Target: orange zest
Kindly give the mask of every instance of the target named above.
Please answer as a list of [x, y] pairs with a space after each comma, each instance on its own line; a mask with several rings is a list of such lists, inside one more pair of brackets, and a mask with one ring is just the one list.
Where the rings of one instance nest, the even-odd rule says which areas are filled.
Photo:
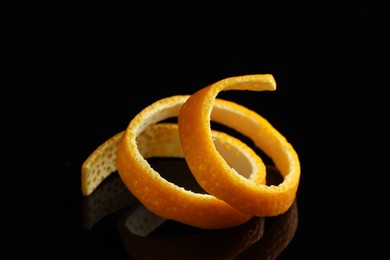
[[[198, 182], [206, 191], [244, 213], [257, 216], [275, 216], [287, 211], [294, 201], [300, 178], [300, 163], [296, 152], [291, 144], [265, 119], [253, 111], [235, 103], [224, 101], [221, 107], [215, 106], [216, 97], [219, 92], [225, 90], [250, 90], [255, 91], [276, 90], [276, 84], [272, 75], [253, 75], [241, 76], [224, 79], [208, 86], [191, 95], [181, 108], [178, 119], [180, 139], [186, 161], [192, 173]], [[218, 122], [234, 129], [248, 137], [271, 158], [283, 177], [283, 182], [276, 186], [256, 183], [242, 176], [230, 167], [216, 148], [212, 139], [210, 120]]]

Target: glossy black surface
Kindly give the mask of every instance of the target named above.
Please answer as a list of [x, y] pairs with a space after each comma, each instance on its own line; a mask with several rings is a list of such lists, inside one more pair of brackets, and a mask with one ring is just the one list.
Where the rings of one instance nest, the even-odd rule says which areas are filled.
[[[216, 255], [232, 252], [241, 246], [236, 238], [265, 227], [263, 237], [243, 254], [265, 254], [275, 246], [272, 235], [284, 237], [286, 247], [280, 250], [279, 259], [326, 259], [358, 257], [374, 259], [386, 254], [387, 234], [387, 192], [386, 181], [387, 165], [386, 139], [388, 68], [388, 27], [384, 25], [386, 8], [362, 2], [351, 5], [316, 3], [287, 5], [269, 2], [260, 4], [263, 8], [249, 6], [235, 7], [229, 12], [204, 11], [191, 16], [185, 12], [153, 12], [150, 8], [135, 8], [130, 1], [112, 1], [108, 3], [51, 4], [51, 12], [38, 4], [34, 19], [25, 22], [25, 26], [31, 28], [32, 38], [24, 42], [28, 53], [22, 63], [27, 71], [20, 70], [15, 80], [26, 79], [25, 89], [15, 88], [15, 110], [4, 128], [16, 133], [11, 149], [6, 150], [12, 159], [12, 181], [4, 182], [4, 187], [12, 187], [5, 198], [7, 209], [4, 215], [12, 224], [6, 240], [16, 246], [11, 253], [18, 255], [26, 252], [35, 257], [49, 256], [52, 260], [59, 257], [98, 259], [129, 259], [131, 254], [163, 254], [188, 253], [194, 256], [200, 252], [191, 247], [195, 239], [202, 250], [211, 250], [203, 245], [215, 236], [231, 245], [223, 252], [223, 245], [210, 241]], [[209, 233], [167, 221], [155, 230], [155, 239], [133, 236], [119, 226], [132, 215], [131, 196], [120, 187], [121, 194], [114, 195], [109, 208], [100, 208], [90, 220], [86, 211], [91, 203], [107, 199], [104, 195], [83, 199], [80, 184], [81, 164], [96, 147], [114, 134], [125, 129], [130, 121], [140, 110], [160, 98], [180, 94], [188, 94], [226, 77], [254, 73], [272, 73], [277, 81], [277, 91], [271, 92], [227, 91], [218, 96], [232, 100], [251, 108], [271, 122], [294, 146], [301, 160], [302, 174], [292, 218], [281, 216], [274, 219], [256, 219], [236, 229]], [[293, 224], [291, 235], [283, 229]], [[139, 243], [138, 252], [130, 246]], [[244, 14], [240, 20], [234, 13]], [[156, 248], [167, 248], [161, 253]]]
[[[123, 183], [118, 174], [114, 173], [102, 183], [96, 191], [90, 196], [83, 199], [83, 227], [90, 232], [102, 232], [103, 222], [112, 221], [111, 228], [116, 228], [124, 248], [130, 257], [136, 259], [246, 259], [275, 257], [280, 255], [294, 237], [298, 224], [298, 205], [297, 201], [286, 213], [276, 217], [263, 218], [257, 217], [237, 227], [214, 230], [207, 230], [193, 227], [174, 221], [161, 218], [149, 211], [132, 196]], [[183, 159], [161, 159], [155, 158], [150, 160], [151, 165], [165, 178], [187, 189], [202, 192], [199, 186], [191, 175]], [[281, 175], [269, 165], [267, 173], [268, 177], [268, 184], [278, 184], [281, 180]], [[107, 240], [114, 237], [106, 232]], [[98, 252], [90, 252], [94, 254]]]

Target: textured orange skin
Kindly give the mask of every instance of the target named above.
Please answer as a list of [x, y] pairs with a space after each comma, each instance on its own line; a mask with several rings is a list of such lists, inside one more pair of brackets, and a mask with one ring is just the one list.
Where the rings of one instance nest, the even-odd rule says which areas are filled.
[[[179, 131], [183, 151], [187, 162], [192, 173], [198, 182], [207, 192], [224, 201], [241, 211], [251, 215], [260, 216], [275, 216], [287, 211], [294, 201], [298, 187], [300, 176], [300, 163], [297, 154], [291, 144], [266, 120], [255, 112], [235, 103], [226, 101], [223, 110], [215, 108], [215, 99], [218, 93], [223, 90], [250, 90], [259, 91], [276, 89], [276, 83], [271, 75], [249, 75], [224, 79], [208, 86], [191, 95], [181, 109], [178, 117]], [[268, 186], [264, 184], [258, 184], [241, 176], [232, 170], [215, 148], [212, 140], [210, 123], [211, 119], [230, 127], [247, 136], [272, 159], [284, 178], [283, 182], [277, 186]]]
[[108, 139], [96, 148], [88, 157], [84, 162], [81, 168], [81, 188], [83, 196], [88, 196], [98, 187], [100, 183], [112, 173], [117, 170], [116, 161], [116, 153], [118, 144], [124, 132], [125, 131], [121, 131]]

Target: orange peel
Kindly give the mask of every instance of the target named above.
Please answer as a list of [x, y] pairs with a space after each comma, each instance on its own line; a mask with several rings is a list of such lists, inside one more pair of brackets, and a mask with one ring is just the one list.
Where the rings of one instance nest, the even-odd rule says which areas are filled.
[[[230, 227], [240, 225], [254, 216], [275, 216], [286, 212], [294, 202], [300, 179], [300, 164], [298, 156], [293, 147], [282, 134], [275, 129], [267, 120], [254, 111], [234, 102], [217, 98], [218, 93], [227, 90], [244, 90], [259, 91], [276, 90], [276, 82], [271, 74], [257, 74], [227, 78], [214, 83], [190, 95], [179, 95], [161, 99], [146, 107], [132, 119], [125, 130], [116, 134], [95, 149], [83, 164], [81, 181], [83, 196], [89, 196], [106, 177], [117, 170], [123, 182], [130, 191], [145, 207], [158, 216], [201, 228], [213, 229]], [[179, 157], [185, 159], [193, 175], [206, 194], [193, 192], [168, 181], [152, 168], [147, 159], [154, 157]], [[236, 130], [253, 141], [255, 145], [271, 158], [284, 180], [278, 185], [266, 185], [266, 170], [262, 159], [247, 145], [238, 139], [225, 133], [211, 129], [211, 120]], [[178, 117], [178, 124], [163, 122], [172, 117]]]
[[113, 172], [117, 171], [116, 157], [117, 147], [120, 140], [124, 132], [125, 131], [121, 131], [108, 139], [98, 146], [87, 158], [83, 163], [81, 169], [81, 189], [83, 196], [89, 196], [98, 187], [101, 182], [109, 176]]
[[[300, 164], [298, 156], [292, 145], [264, 118], [255, 112], [245, 107], [230, 101], [223, 101], [216, 107], [216, 97], [220, 91], [233, 90], [272, 91], [276, 89], [276, 82], [271, 74], [256, 74], [226, 78], [214, 83], [198, 91], [190, 96], [180, 109], [178, 120], [180, 139], [185, 159], [193, 175], [204, 190], [227, 203], [240, 211], [250, 215], [261, 216], [275, 216], [287, 211], [294, 202], [300, 179]], [[264, 151], [266, 155], [270, 157], [283, 177], [283, 181], [277, 186], [256, 183], [242, 176], [232, 169], [216, 148], [213, 141], [210, 119], [236, 130], [251, 139], [257, 147]]]
[[[146, 158], [155, 156], [160, 157], [184, 157], [176, 123], [169, 126], [171, 130], [162, 132], [153, 128], [160, 126], [157, 123], [169, 118], [178, 116], [181, 107], [189, 97], [189, 95], [179, 95], [158, 100], [142, 110], [130, 122], [118, 144], [117, 157], [117, 164], [118, 172], [127, 187], [136, 198], [149, 210], [162, 217], [175, 220], [185, 224], [208, 229], [236, 226], [249, 220], [253, 216], [240, 211], [221, 200], [211, 195], [192, 192], [162, 178], [159, 173], [152, 168]], [[260, 157], [248, 146], [239, 140], [224, 133], [215, 131], [212, 135], [214, 145], [219, 152], [224, 155], [227, 163], [243, 172], [243, 177], [254, 183], [265, 183], [265, 166]], [[225, 102], [217, 99], [214, 105], [223, 109]]]

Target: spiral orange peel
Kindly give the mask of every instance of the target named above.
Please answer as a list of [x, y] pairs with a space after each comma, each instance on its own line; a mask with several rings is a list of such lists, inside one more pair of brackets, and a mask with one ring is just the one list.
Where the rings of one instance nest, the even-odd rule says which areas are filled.
[[[300, 179], [300, 164], [298, 156], [292, 145], [268, 121], [252, 110], [235, 103], [224, 101], [222, 106], [215, 106], [215, 99], [219, 92], [226, 90], [242, 90], [263, 91], [276, 89], [276, 84], [272, 75], [267, 74], [249, 75], [227, 78], [214, 83], [198, 91], [190, 96], [182, 107], [178, 117], [180, 139], [185, 159], [192, 173], [198, 182], [206, 191], [244, 213], [257, 216], [275, 216], [287, 211], [294, 202]], [[210, 120], [213, 120], [236, 130], [251, 139], [255, 145], [271, 158], [283, 177], [283, 182], [276, 186], [256, 183], [243, 177], [230, 167], [216, 148], [212, 140]]]
[[[271, 74], [257, 74], [227, 78], [214, 83], [190, 95], [178, 95], [161, 99], [146, 107], [132, 119], [125, 130], [115, 135], [102, 144], [87, 158], [82, 167], [82, 192], [84, 196], [90, 195], [103, 180], [112, 172], [117, 171], [127, 188], [143, 205], [158, 216], [201, 228], [213, 229], [230, 227], [240, 225], [254, 216], [276, 216], [288, 210], [294, 202], [300, 179], [300, 165], [298, 156], [293, 147], [267, 120], [255, 112], [234, 102], [217, 98], [218, 93], [225, 90], [250, 90], [255, 91], [276, 90], [276, 82]], [[175, 157], [184, 158], [196, 180], [206, 193], [195, 193], [166, 180], [155, 170], [150, 165], [147, 159], [152, 157]], [[260, 157], [246, 144], [233, 136], [211, 129], [211, 121], [217, 122], [236, 130], [251, 139], [258, 148], [271, 158], [283, 177], [283, 181], [278, 185], [266, 185], [265, 166]], [[178, 117], [178, 124], [162, 122], [171, 117]]]

